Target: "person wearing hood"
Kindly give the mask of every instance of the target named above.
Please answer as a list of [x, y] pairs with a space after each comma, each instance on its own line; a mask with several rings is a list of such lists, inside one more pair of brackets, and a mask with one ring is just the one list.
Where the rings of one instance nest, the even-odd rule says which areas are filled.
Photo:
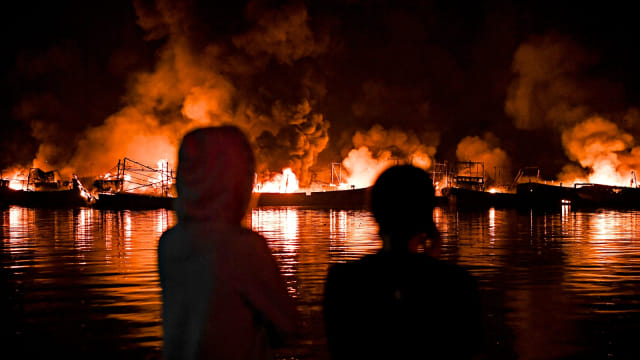
[[164, 336], [163, 359], [261, 359], [270, 358], [271, 349], [284, 344], [296, 331], [296, 311], [294, 302], [288, 293], [276, 262], [262, 236], [241, 225], [248, 207], [253, 185], [255, 162], [252, 149], [244, 134], [233, 125], [195, 129], [184, 136], [178, 155], [176, 212], [178, 219], [177, 224], [162, 235], [158, 245], [158, 267], [162, 292], [162, 320]]

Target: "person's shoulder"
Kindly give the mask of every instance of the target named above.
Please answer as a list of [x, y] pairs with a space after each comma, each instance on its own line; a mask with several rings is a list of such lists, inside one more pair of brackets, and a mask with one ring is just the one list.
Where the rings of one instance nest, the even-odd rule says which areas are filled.
[[455, 284], [464, 285], [466, 284], [469, 287], [477, 287], [477, 281], [475, 277], [471, 273], [471, 272], [462, 266], [443, 260], [434, 258], [435, 262], [430, 262], [435, 265], [440, 278], [445, 281], [448, 281]]
[[341, 278], [347, 280], [347, 279], [370, 276], [379, 265], [381, 259], [378, 254], [369, 254], [355, 260], [351, 260], [344, 262], [333, 263], [329, 265], [328, 274], [328, 278], [333, 279]]
[[241, 244], [249, 249], [257, 250], [258, 249], [263, 250], [268, 247], [267, 240], [264, 236], [259, 233], [247, 228], [243, 227], [239, 227], [234, 229], [234, 234], [236, 239], [235, 242]]
[[180, 237], [179, 235], [180, 231], [177, 224], [162, 233], [159, 239], [158, 246], [158, 250], [161, 251], [165, 250], [166, 248], [176, 241], [175, 239]]

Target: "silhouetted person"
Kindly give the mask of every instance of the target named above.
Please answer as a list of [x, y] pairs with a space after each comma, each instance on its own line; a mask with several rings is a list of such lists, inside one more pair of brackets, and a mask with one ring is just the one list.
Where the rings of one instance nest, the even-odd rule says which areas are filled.
[[285, 336], [295, 331], [295, 306], [288, 294], [276, 263], [263, 237], [241, 225], [250, 200], [255, 170], [254, 155], [248, 142], [240, 130], [230, 126], [197, 129], [184, 136], [179, 152], [177, 179], [178, 197], [176, 201], [177, 224], [163, 234], [159, 241], [158, 252], [159, 273], [162, 288], [164, 345], [163, 352], [164, 359], [269, 359], [270, 348], [281, 343]]
[[[456, 359], [473, 357], [481, 338], [480, 305], [476, 281], [468, 272], [460, 267], [443, 262], [430, 255], [439, 253], [440, 237], [433, 221], [435, 198], [432, 181], [426, 172], [409, 164], [390, 168], [381, 174], [372, 188], [370, 202], [372, 212], [379, 225], [379, 232], [383, 241], [383, 247], [379, 252], [348, 263], [336, 264], [330, 267], [325, 289], [324, 314], [329, 351], [333, 359]], [[431, 240], [431, 247], [426, 240]]]

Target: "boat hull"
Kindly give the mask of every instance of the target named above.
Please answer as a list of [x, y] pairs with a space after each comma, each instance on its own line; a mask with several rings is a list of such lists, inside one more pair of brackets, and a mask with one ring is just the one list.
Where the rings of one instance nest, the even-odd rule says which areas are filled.
[[527, 183], [521, 183], [517, 185], [516, 190], [518, 206], [522, 208], [543, 209], [560, 209], [562, 205], [574, 203], [577, 198], [575, 187], [567, 187], [556, 185], [533, 182], [529, 182]]
[[297, 206], [318, 208], [337, 209], [362, 209], [367, 208], [368, 199], [370, 188], [363, 188], [359, 189], [339, 190], [321, 192], [297, 193], [253, 193], [254, 201], [252, 202], [257, 207], [282, 206]]
[[508, 208], [517, 206], [517, 197], [515, 193], [493, 193], [485, 191], [454, 187], [443, 189], [443, 194], [445, 194], [448, 200], [449, 205], [454, 206], [457, 208], [488, 208], [492, 207], [497, 208]]
[[622, 187], [597, 184], [576, 184], [576, 196], [572, 203], [572, 207], [581, 208], [606, 208], [629, 209], [640, 209], [640, 188]]
[[87, 199], [81, 195], [80, 191], [76, 189], [44, 191], [38, 191], [16, 190], [8, 188], [2, 188], [0, 191], [0, 203], [6, 206], [11, 205], [16, 205], [25, 207], [42, 208], [64, 208], [87, 207], [91, 205]]
[[97, 198], [94, 207], [99, 209], [120, 210], [136, 210], [159, 209], [174, 209], [174, 204], [175, 198], [171, 197], [162, 197], [149, 195], [130, 193], [117, 193], [113, 194], [105, 193], [100, 193]]

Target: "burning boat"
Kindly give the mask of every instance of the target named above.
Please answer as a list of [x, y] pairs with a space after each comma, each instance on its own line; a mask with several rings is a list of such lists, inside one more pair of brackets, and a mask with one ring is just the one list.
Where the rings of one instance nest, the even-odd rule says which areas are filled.
[[257, 207], [282, 206], [294, 206], [318, 208], [349, 209], [361, 209], [366, 207], [370, 187], [362, 187], [358, 188], [342, 183], [341, 176], [342, 172], [339, 164], [332, 164], [332, 174], [330, 183], [326, 184], [321, 184], [314, 190], [302, 190], [298, 188], [298, 181], [294, 173], [289, 168], [283, 169], [282, 174], [279, 174], [269, 181], [262, 183], [256, 183], [252, 197], [252, 204]]
[[514, 180], [514, 185], [516, 189], [517, 199], [519, 207], [530, 209], [559, 209], [564, 205], [570, 204], [575, 201], [577, 195], [574, 187], [570, 186], [564, 186], [562, 182], [558, 182], [550, 180], [546, 180], [541, 177], [541, 171], [540, 167], [530, 166], [521, 169]]
[[571, 206], [577, 208], [604, 208], [627, 209], [640, 209], [640, 188], [635, 187], [617, 186], [600, 184], [586, 183], [575, 183], [574, 188], [575, 195], [570, 202]]
[[318, 208], [351, 209], [357, 209], [366, 208], [368, 195], [371, 188], [346, 189], [338, 189], [323, 191], [299, 192], [284, 193], [272, 192], [262, 192], [254, 193], [256, 207], [281, 206], [294, 206]]
[[455, 163], [452, 169], [446, 169], [446, 176], [445, 185], [442, 190], [442, 194], [447, 200], [449, 204], [458, 208], [515, 207], [517, 200], [516, 192], [511, 191], [511, 187], [501, 186], [488, 186], [486, 179], [484, 167], [484, 163], [471, 161], [464, 161]]
[[175, 198], [175, 171], [168, 168], [168, 163], [163, 160], [159, 161], [158, 168], [153, 168], [131, 159], [126, 158], [119, 160], [117, 165], [101, 178], [94, 181], [92, 190], [98, 194], [94, 205], [96, 208], [117, 210], [126, 209], [136, 210], [166, 208], [172, 210]]
[[37, 168], [31, 168], [28, 173], [25, 179], [5, 179], [0, 183], [0, 202], [4, 205], [16, 205], [30, 207], [65, 208], [91, 206], [95, 200], [93, 196], [85, 189], [76, 175], [73, 175], [71, 180], [67, 181], [61, 180], [59, 175], [56, 170], [47, 172]]

